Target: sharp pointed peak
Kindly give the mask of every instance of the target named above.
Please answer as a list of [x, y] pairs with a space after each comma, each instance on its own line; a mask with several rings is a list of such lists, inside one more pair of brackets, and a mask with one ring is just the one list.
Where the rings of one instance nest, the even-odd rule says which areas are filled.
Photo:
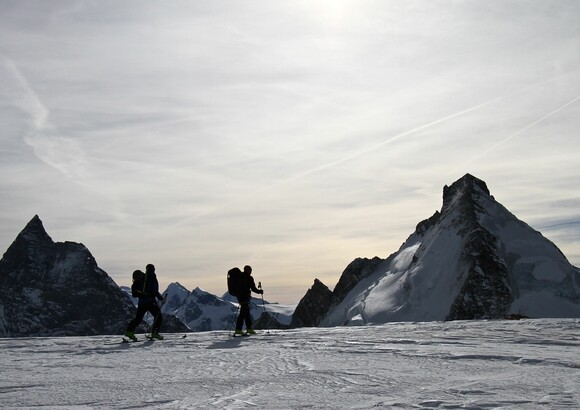
[[445, 186], [444, 191], [447, 187], [447, 189], [462, 189], [474, 187], [480, 188], [481, 190], [489, 195], [490, 193], [485, 182], [482, 180], [468, 173], [465, 174], [465, 175], [456, 181], [449, 187]]
[[470, 199], [474, 199], [474, 194], [482, 194], [487, 197], [491, 196], [489, 189], [484, 181], [468, 173], [449, 186], [445, 185], [443, 189], [443, 202], [442, 213], [449, 208], [452, 203], [461, 198]]
[[27, 226], [32, 225], [38, 225], [42, 226], [42, 222], [39, 216], [37, 214], [28, 222]]
[[38, 215], [35, 215], [27, 224], [24, 229], [20, 232], [19, 237], [30, 240], [44, 240], [52, 242], [51, 238], [46, 231], [40, 218]]

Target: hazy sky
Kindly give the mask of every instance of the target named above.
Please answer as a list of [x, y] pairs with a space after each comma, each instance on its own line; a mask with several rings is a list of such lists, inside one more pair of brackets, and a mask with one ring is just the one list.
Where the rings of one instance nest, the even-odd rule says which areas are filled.
[[338, 1], [162, 1], [0, 0], [0, 252], [4, 252], [30, 219], [38, 213], [53, 240], [82, 242], [118, 284], [129, 284], [132, 270], [155, 263], [163, 288], [176, 280], [191, 290], [197, 286], [221, 296], [226, 290], [225, 272], [233, 266], [253, 265], [255, 279], [263, 283], [267, 300], [297, 303], [317, 277], [332, 289], [346, 266], [356, 257], [386, 257], [397, 250], [419, 223], [441, 207], [442, 189], [468, 172], [485, 181], [498, 202], [557, 244], [573, 264], [580, 265], [580, 1]]

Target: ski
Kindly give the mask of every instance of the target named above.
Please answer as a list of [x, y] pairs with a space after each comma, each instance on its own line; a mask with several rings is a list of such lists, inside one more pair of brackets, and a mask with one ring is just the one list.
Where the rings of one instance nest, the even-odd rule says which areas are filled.
[[136, 343], [149, 341], [153, 341], [156, 339], [148, 338], [148, 337], [144, 339], [133, 340], [125, 338], [122, 338], [121, 344], [122, 343]]
[[244, 333], [240, 334], [234, 334], [231, 336], [235, 338], [238, 337], [250, 337], [251, 335], [247, 333]]
[[[153, 342], [154, 341], [160, 341], [167, 340], [167, 336], [164, 337], [164, 339], [158, 339], [147, 336], [143, 339], [133, 340], [126, 338], [128, 337], [123, 337], [121, 343], [136, 343], [149, 341]], [[184, 339], [188, 336], [184, 334], [178, 338], [174, 338], [172, 337], [168, 340]]]
[[232, 333], [228, 334], [232, 337], [257, 337], [266, 335], [270, 335], [270, 333], [269, 331], [265, 331], [265, 332], [254, 333], [250, 333], [244, 332], [240, 334]]

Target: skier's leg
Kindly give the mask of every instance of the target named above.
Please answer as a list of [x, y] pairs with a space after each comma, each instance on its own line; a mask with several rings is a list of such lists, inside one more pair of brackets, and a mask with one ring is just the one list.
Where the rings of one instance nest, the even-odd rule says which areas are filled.
[[127, 328], [127, 331], [133, 333], [136, 328], [141, 322], [142, 321], [144, 316], [147, 311], [147, 306], [143, 306], [142, 304], [138, 304], [137, 311], [135, 317], [129, 324]]
[[153, 315], [154, 319], [152, 326], [152, 334], [158, 334], [162, 323], [162, 316], [161, 311], [157, 304], [153, 303], [149, 309], [149, 312]]
[[241, 333], [241, 329], [242, 329], [245, 317], [244, 314], [245, 307], [249, 306], [245, 303], [240, 303], [240, 308], [238, 317], [236, 323], [236, 333]]
[[250, 304], [248, 303], [244, 305], [243, 313], [243, 317], [246, 327], [246, 329], [251, 329], [252, 325], [252, 321], [250, 311]]

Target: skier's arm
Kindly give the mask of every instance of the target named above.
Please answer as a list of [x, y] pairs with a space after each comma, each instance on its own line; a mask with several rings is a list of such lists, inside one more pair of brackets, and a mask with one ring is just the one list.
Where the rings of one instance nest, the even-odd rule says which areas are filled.
[[161, 301], [162, 299], [163, 301], [163, 297], [160, 293], [159, 290], [159, 286], [156, 276], [155, 279], [152, 284], [151, 294], [155, 297]]
[[153, 293], [157, 299], [162, 300], [163, 300], [163, 294], [162, 296], [158, 289], [158, 284], [154, 292]]
[[256, 288], [255, 282], [253, 277], [250, 276], [250, 287], [252, 291], [259, 294], [263, 294], [263, 290], [261, 289]]

